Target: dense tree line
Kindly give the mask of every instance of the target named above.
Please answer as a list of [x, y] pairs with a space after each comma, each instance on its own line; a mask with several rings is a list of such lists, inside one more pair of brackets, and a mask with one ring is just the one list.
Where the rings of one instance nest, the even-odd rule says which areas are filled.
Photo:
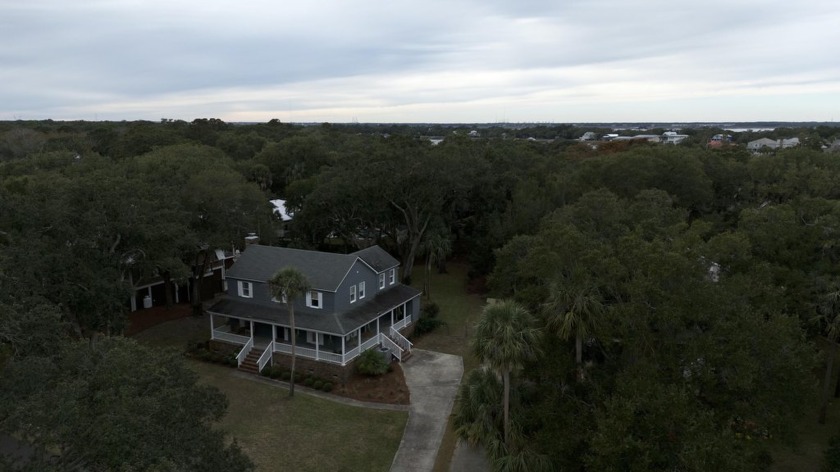
[[[768, 441], [791, 438], [793, 424], [814, 394], [819, 357], [814, 342], [840, 324], [832, 301], [840, 286], [840, 158], [808, 147], [755, 156], [738, 147], [705, 149], [705, 135], [718, 130], [696, 130], [686, 145], [668, 146], [634, 142], [588, 144], [575, 141], [584, 130], [569, 126], [536, 126], [528, 129], [482, 128], [477, 138], [468, 127], [385, 125], [293, 125], [277, 122], [233, 125], [214, 118], [192, 121], [112, 123], [62, 122], [0, 123], [0, 338], [4, 381], [20, 385], [4, 391], [7, 408], [0, 410], [1, 429], [48, 451], [67, 451], [61, 461], [83, 460], [92, 467], [111, 464], [103, 452], [59, 435], [43, 435], [26, 425], [49, 425], [47, 417], [30, 417], [12, 406], [48, 401], [77, 402], [89, 388], [68, 389], [56, 366], [88, 382], [113, 386], [82, 366], [113, 360], [113, 371], [123, 369], [119, 356], [138, 355], [152, 364], [167, 362], [130, 343], [112, 340], [125, 326], [127, 299], [138, 278], [158, 277], [199, 287], [211, 249], [240, 247], [246, 233], [258, 232], [264, 243], [349, 252], [376, 242], [401, 258], [404, 280], [415, 276], [414, 261], [445, 261], [447, 255], [466, 261], [476, 282], [484, 281], [491, 296], [508, 300], [479, 333], [478, 354], [490, 367], [473, 372], [463, 387], [456, 412], [459, 435], [486, 446], [499, 469], [606, 470], [759, 470], [768, 462]], [[527, 348], [496, 356], [494, 335], [505, 322], [528, 335]], [[294, 217], [281, 239], [267, 202], [271, 198], [284, 198]], [[36, 395], [19, 377], [34, 369], [49, 377], [47, 392]], [[94, 404], [68, 412], [67, 421], [81, 428], [98, 415]], [[234, 447], [217, 460], [234, 468], [248, 468]], [[172, 388], [189, 395], [213, 396], [188, 380]], [[192, 430], [202, 431], [224, 408], [215, 400], [218, 407], [196, 421]], [[170, 463], [138, 458], [133, 467], [144, 471]], [[219, 439], [196, 433], [196, 451]], [[797, 130], [827, 139], [831, 129]], [[177, 469], [186, 459], [160, 452]], [[100, 405], [130, 405], [124, 397]], [[446, 136], [435, 146], [427, 136]], [[550, 138], [551, 143], [520, 138]]]

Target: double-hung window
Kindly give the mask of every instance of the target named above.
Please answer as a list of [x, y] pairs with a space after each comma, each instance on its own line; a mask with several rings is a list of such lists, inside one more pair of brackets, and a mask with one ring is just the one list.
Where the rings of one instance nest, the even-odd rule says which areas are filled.
[[380, 273], [378, 276], [379, 286], [380, 289], [383, 289], [385, 286], [385, 275], [384, 273]]
[[396, 269], [390, 269], [389, 276], [389, 285], [391, 285], [395, 283], [395, 279]]
[[363, 299], [365, 296], [365, 282], [363, 281], [358, 284], [358, 299]]
[[356, 301], [357, 297], [357, 289], [356, 285], [352, 285], [351, 287], [350, 285], [350, 303], [354, 303]]
[[311, 308], [315, 308], [319, 309], [322, 308], [322, 293], [315, 290], [312, 290], [306, 293], [306, 306]]
[[238, 281], [238, 296], [245, 298], [253, 298], [253, 284], [250, 282]]

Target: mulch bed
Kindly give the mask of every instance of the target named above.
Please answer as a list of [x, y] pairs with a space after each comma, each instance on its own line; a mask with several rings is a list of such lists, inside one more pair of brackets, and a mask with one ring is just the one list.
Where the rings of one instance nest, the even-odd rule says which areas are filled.
[[175, 304], [170, 308], [163, 306], [158, 306], [147, 309], [142, 309], [129, 314], [127, 327], [124, 333], [128, 337], [147, 329], [165, 322], [190, 316], [192, 312], [192, 306], [188, 303]]
[[354, 372], [345, 384], [336, 386], [331, 393], [361, 401], [405, 405], [410, 404], [409, 392], [401, 365], [395, 362], [391, 364], [391, 370], [382, 376], [370, 377]]

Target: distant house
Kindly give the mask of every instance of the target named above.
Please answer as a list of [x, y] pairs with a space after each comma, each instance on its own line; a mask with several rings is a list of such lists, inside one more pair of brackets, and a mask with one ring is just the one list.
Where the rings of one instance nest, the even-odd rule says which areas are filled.
[[597, 140], [598, 138], [596, 133], [591, 131], [587, 132], [586, 132], [578, 139], [581, 141], [590, 141]]
[[661, 142], [665, 144], [674, 144], [674, 145], [678, 144], [689, 137], [688, 135], [680, 134], [674, 131], [667, 131], [662, 134], [661, 138]]
[[732, 143], [733, 137], [730, 135], [718, 134], [714, 134], [716, 135], [712, 136], [707, 144], [707, 147], [712, 148], [719, 148]]
[[747, 149], [754, 153], [760, 152], [764, 149], [770, 149], [772, 150], [789, 148], [799, 146], [800, 142], [798, 137], [775, 140], [767, 138], [762, 138], [752, 141], [747, 144]]
[[825, 148], [826, 152], [840, 152], [840, 139], [835, 139], [830, 145]]
[[[403, 335], [412, 330], [419, 314], [420, 291], [398, 282], [399, 262], [377, 245], [349, 254], [339, 254], [250, 244], [227, 272], [227, 294], [209, 308], [211, 337], [213, 341], [238, 346], [238, 364], [245, 370], [258, 371], [270, 363], [288, 364], [292, 335], [296, 340], [296, 355], [300, 366], [326, 374], [346, 377], [353, 360], [366, 350], [379, 348], [384, 355], [404, 361], [410, 353], [411, 344]], [[268, 281], [277, 271], [286, 267], [298, 268], [308, 279], [312, 289], [295, 301], [295, 333], [291, 332], [289, 314], [284, 301], [273, 297]]]

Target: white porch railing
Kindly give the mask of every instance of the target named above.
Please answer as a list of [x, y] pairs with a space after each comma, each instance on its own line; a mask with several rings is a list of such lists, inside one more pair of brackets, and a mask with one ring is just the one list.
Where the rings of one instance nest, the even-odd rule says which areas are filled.
[[[297, 346], [295, 347], [295, 355], [299, 357], [321, 361], [325, 361], [344, 365], [343, 357], [347, 357], [339, 354]], [[273, 344], [273, 348], [274, 352], [279, 352], [287, 354], [291, 354], [291, 344], [280, 343], [275, 341]]]
[[388, 349], [391, 354], [394, 355], [400, 362], [402, 359], [403, 349], [387, 336], [380, 334], [381, 341], [383, 346]]
[[237, 365], [239, 368], [243, 362], [252, 348], [253, 348], [253, 338], [248, 338], [246, 343], [238, 354], [237, 357]]
[[397, 344], [405, 351], [410, 351], [413, 344], [406, 338], [396, 329], [392, 326], [390, 329], [390, 338]]
[[264, 368], [271, 360], [273, 351], [272, 347], [272, 343], [270, 343], [263, 352], [257, 362], [258, 370], [261, 373]]
[[407, 326], [411, 323], [412, 318], [411, 315], [408, 315], [404, 318], [396, 322], [392, 325], [392, 328], [398, 330], [403, 328]]
[[211, 334], [211, 338], [215, 340], [219, 340], [241, 345], [246, 344], [251, 338], [247, 336], [238, 335], [224, 331], [218, 330], [213, 330]]

